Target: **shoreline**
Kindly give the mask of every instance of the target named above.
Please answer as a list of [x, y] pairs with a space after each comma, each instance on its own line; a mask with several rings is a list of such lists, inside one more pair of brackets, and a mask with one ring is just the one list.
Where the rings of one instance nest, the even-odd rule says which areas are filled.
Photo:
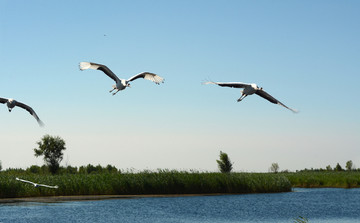
[[[153, 198], [159, 198], [178, 197], [182, 197], [205, 196], [217, 196], [230, 195], [234, 195], [249, 194], [247, 193], [207, 193], [203, 194], [201, 193], [199, 194], [145, 194], [123, 195], [80, 195], [58, 196], [48, 196], [30, 197], [8, 198], [0, 198], [0, 204], [11, 203], [33, 202], [44, 203], [68, 202], [73, 201], [94, 201], [98, 200], [121, 199], [130, 199]], [[292, 190], [287, 192], [270, 192], [273, 193], [284, 193], [295, 192], [294, 189], [297, 188], [304, 188], [313, 189], [330, 188], [349, 189], [360, 188], [358, 187], [354, 187], [350, 188], [346, 187], [305, 187], [297, 186], [292, 188]]]
[[53, 196], [33, 197], [11, 198], [0, 198], [0, 204], [9, 203], [33, 202], [46, 203], [66, 202], [73, 201], [93, 201], [98, 200], [121, 199], [131, 199], [150, 198], [155, 197], [153, 198], [177, 197], [181, 197], [204, 196], [212, 196], [231, 195], [235, 194], [221, 193], [212, 193], [210, 194], [166, 194], [132, 195], [84, 195], [62, 196]]

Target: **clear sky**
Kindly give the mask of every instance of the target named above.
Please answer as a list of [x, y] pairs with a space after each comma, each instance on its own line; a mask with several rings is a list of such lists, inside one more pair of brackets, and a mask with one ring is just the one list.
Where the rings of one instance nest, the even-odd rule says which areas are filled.
[[[220, 150], [227, 153], [234, 164], [234, 171], [267, 172], [272, 162], [278, 162], [281, 171], [334, 166], [339, 162], [343, 167], [349, 159], [360, 169], [360, 104], [358, 88], [360, 81], [360, 1], [240, 1], [192, 0], [170, 1], [90, 1], [0, 0], [0, 97], [12, 98], [30, 105], [46, 125], [42, 129], [24, 109], [16, 108], [9, 114], [5, 105], [0, 105], [0, 158], [3, 168], [25, 168], [31, 165], [43, 165], [43, 160], [34, 156], [35, 144], [46, 134], [63, 137], [67, 147], [62, 165], [113, 165], [124, 170], [134, 168], [138, 170], [162, 168], [184, 170], [216, 171]], [[132, 87], [113, 96], [109, 94], [113, 81], [100, 71], [92, 70], [80, 71], [78, 65], [81, 60], [105, 64], [121, 78], [128, 78], [142, 71], [150, 71], [165, 78], [165, 83], [159, 86], [149, 81], [140, 79], [133, 82]], [[241, 102], [237, 102], [241, 90], [201, 84], [203, 80], [255, 83], [286, 105], [301, 111], [297, 115], [280, 106], [272, 104], [256, 95], [249, 96]]]

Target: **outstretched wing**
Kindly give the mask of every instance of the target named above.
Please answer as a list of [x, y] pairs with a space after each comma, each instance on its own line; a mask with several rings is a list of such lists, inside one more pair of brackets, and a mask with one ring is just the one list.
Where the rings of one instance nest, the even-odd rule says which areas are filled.
[[258, 95], [271, 102], [271, 103], [278, 104], [290, 110], [295, 113], [299, 112], [298, 111], [294, 109], [288, 107], [276, 99], [265, 91], [261, 89], [260, 89], [255, 92]]
[[58, 189], [56, 188], [58, 188], [57, 184], [56, 186], [51, 186], [43, 184], [36, 184], [39, 186], [50, 188]]
[[0, 103], [5, 104], [8, 100], [9, 99], [1, 98], [0, 99]]
[[33, 109], [27, 105], [20, 102], [16, 101], [16, 106], [20, 107], [26, 110], [36, 119], [40, 126], [43, 126], [44, 124], [39, 118]]
[[213, 84], [218, 85], [222, 87], [241, 88], [244, 88], [248, 86], [250, 86], [250, 84], [243, 83], [241, 82], [215, 82], [209, 81], [211, 82], [205, 82], [202, 84]]
[[21, 179], [16, 177], [16, 180], [27, 183], [34, 185], [36, 185], [36, 184], [30, 181]]
[[117, 83], [121, 81], [120, 80], [107, 66], [100, 64], [98, 64], [90, 62], [80, 62], [79, 66], [80, 70], [84, 70], [89, 69], [99, 70], [103, 71], [106, 75], [112, 79]]
[[140, 73], [128, 79], [128, 81], [133, 81], [139, 78], [143, 78], [144, 79], [149, 80], [157, 84], [163, 83], [164, 82], [164, 78], [161, 77], [153, 73], [147, 72], [144, 72]]

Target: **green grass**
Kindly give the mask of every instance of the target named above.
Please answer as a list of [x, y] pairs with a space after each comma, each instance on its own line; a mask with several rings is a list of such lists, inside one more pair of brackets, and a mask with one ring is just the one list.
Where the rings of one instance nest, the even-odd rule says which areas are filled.
[[[284, 192], [291, 191], [291, 187], [304, 187], [308, 188], [329, 187], [349, 188], [360, 187], [360, 172], [356, 171], [351, 172], [345, 171], [337, 172], [331, 171], [315, 172], [311, 171], [307, 172], [305, 171], [294, 173], [234, 173], [228, 174], [204, 172], [206, 173], [180, 171], [160, 170], [156, 172], [146, 171], [138, 173], [128, 173], [112, 172], [92, 173], [90, 174], [84, 173], [51, 175], [46, 173], [33, 173], [26, 171], [18, 171], [4, 171], [0, 172], [0, 198], [32, 197], [41, 196], [58, 196], [81, 195], [131, 195], [154, 194], [200, 194], [223, 193], [263, 193]], [[34, 182], [51, 185], [58, 185], [59, 189], [35, 188], [32, 185], [23, 183], [15, 180], [16, 177], [26, 179]]]
[[[262, 193], [285, 192], [291, 191], [291, 186], [290, 182], [286, 177], [279, 174], [251, 173], [233, 173], [229, 174], [217, 173], [204, 173], [161, 170], [157, 172], [148, 171], [137, 173], [108, 173], [86, 174], [66, 174], [56, 175], [25, 173], [20, 173], [16, 174], [9, 172], [0, 172], [0, 198], [32, 197], [41, 196], [57, 196], [80, 195], [124, 195], [157, 194], [200, 194], [223, 193]], [[14, 180], [17, 177], [39, 183], [51, 185], [58, 185], [59, 189], [52, 189], [40, 187], [36, 188], [29, 184], [24, 183]]]
[[289, 173], [282, 173], [280, 174], [288, 178], [291, 183], [293, 187], [298, 187], [313, 188], [324, 187], [347, 188], [351, 188], [360, 187], [360, 172], [356, 171], [351, 172], [345, 171], [341, 171], [337, 172], [333, 171], [313, 172], [308, 171], [310, 172], [303, 171], [305, 172]]

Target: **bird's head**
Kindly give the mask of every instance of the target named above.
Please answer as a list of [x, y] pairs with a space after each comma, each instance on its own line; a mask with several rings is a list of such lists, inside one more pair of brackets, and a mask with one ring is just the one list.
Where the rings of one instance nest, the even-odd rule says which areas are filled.
[[126, 87], [131, 87], [130, 83], [128, 81], [126, 84]]

